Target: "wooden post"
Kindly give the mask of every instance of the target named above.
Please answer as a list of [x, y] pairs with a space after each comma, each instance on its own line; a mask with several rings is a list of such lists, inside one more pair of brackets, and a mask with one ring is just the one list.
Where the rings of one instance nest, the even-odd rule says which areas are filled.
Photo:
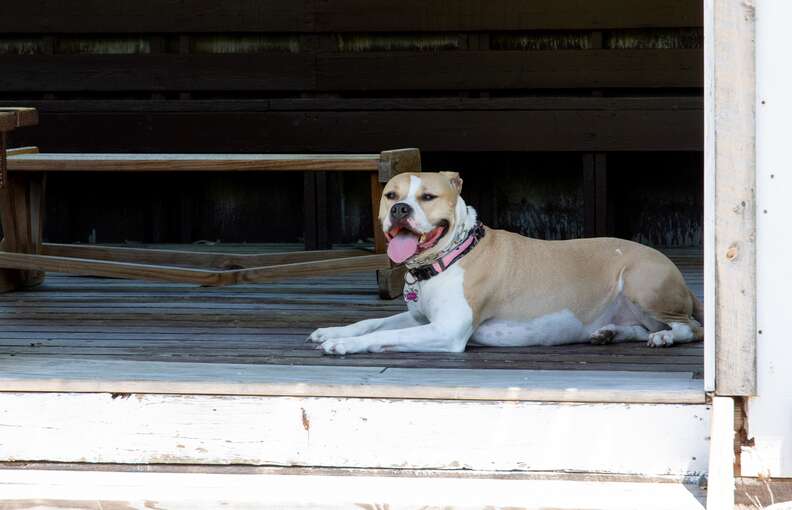
[[610, 235], [612, 230], [610, 226], [607, 190], [607, 161], [605, 153], [583, 153], [583, 183], [584, 205], [584, 237], [602, 237]]
[[[42, 173], [33, 173], [22, 175], [10, 175], [7, 170], [7, 133], [18, 127], [37, 124], [38, 118], [35, 110], [28, 109], [10, 110], [0, 110], [7, 122], [11, 117], [13, 122], [0, 123], [0, 218], [4, 234], [0, 247], [1, 251], [36, 254], [41, 252], [43, 217], [44, 177]], [[44, 273], [40, 271], [0, 269], [0, 293], [40, 284], [44, 278]]]
[[304, 233], [306, 250], [326, 250], [331, 248], [329, 237], [327, 190], [327, 172], [318, 172], [312, 171], [304, 173]]
[[[421, 172], [421, 164], [420, 151], [416, 149], [398, 149], [400, 150], [383, 151], [380, 156], [378, 179], [371, 178], [372, 212], [374, 225], [375, 247], [378, 253], [385, 252], [385, 241], [378, 218], [379, 202], [384, 184], [388, 182], [392, 177], [401, 173], [412, 172]], [[390, 269], [377, 270], [379, 294], [382, 299], [394, 299], [402, 294], [406, 269], [404, 266], [397, 266], [392, 264]]]
[[706, 182], [706, 226], [714, 236], [707, 245], [707, 271], [715, 271], [710, 283], [714, 290], [714, 317], [706, 319], [714, 327], [707, 330], [708, 335], [714, 334], [715, 360], [715, 389], [719, 396], [751, 396], [756, 394], [756, 217], [755, 192], [756, 178], [755, 155], [755, 55], [754, 40], [755, 24], [753, 1], [708, 0], [705, 6], [709, 14], [705, 22], [711, 35], [706, 53], [706, 81], [707, 109], [705, 170], [711, 176]]
[[714, 397], [712, 405], [712, 412], [710, 420], [710, 450], [707, 486], [707, 499], [706, 506], [707, 510], [729, 509], [734, 508], [735, 479], [734, 474], [734, 399], [729, 397]]

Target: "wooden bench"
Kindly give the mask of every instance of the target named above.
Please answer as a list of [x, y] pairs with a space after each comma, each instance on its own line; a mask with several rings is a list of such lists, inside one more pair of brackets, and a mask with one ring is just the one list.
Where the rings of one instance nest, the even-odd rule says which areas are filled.
[[[230, 285], [240, 283], [267, 282], [290, 277], [317, 276], [342, 272], [377, 270], [381, 298], [393, 298], [400, 293], [401, 269], [390, 267], [385, 251], [385, 240], [377, 221], [379, 201], [383, 186], [394, 174], [421, 171], [420, 152], [416, 149], [389, 150], [376, 154], [337, 155], [273, 154], [42, 154], [34, 147], [7, 149], [7, 133], [21, 127], [35, 125], [38, 121], [37, 110], [29, 108], [0, 108], [0, 213], [4, 235], [0, 249], [0, 292], [39, 285], [47, 271], [72, 273], [84, 275], [190, 283], [208, 286]], [[369, 173], [375, 238], [374, 252], [352, 249], [259, 254], [198, 253], [194, 252], [43, 243], [42, 238], [46, 174], [61, 172], [204, 172], [296, 171], [301, 172], [336, 171]]]

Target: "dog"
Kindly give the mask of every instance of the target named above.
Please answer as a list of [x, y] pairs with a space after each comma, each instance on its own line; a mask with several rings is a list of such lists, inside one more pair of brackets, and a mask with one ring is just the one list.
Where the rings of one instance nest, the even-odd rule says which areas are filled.
[[594, 238], [560, 241], [540, 240], [482, 226], [473, 207], [468, 206], [461, 196], [463, 182], [457, 172], [405, 173], [393, 177], [383, 189], [378, 216], [388, 243], [388, 258], [407, 267], [403, 297], [409, 310], [391, 317], [365, 320], [347, 326], [316, 329], [307, 339], [326, 353], [338, 355], [366, 352], [462, 352], [470, 341], [486, 346], [551, 346], [584, 342], [605, 344], [640, 340], [652, 348], [702, 340], [702, 305], [688, 288], [678, 268], [661, 252], [634, 242], [613, 238]]

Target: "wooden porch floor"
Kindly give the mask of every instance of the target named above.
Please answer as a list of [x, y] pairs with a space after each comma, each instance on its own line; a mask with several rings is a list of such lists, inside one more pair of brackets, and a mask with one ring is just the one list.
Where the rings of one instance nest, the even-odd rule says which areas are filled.
[[[498, 348], [469, 347], [463, 354], [361, 354], [342, 357], [325, 356], [303, 341], [315, 327], [346, 324], [357, 320], [396, 313], [406, 308], [401, 300], [385, 301], [377, 299], [375, 275], [367, 273], [285, 281], [280, 283], [216, 288], [198, 288], [194, 286], [59, 275], [49, 275], [44, 285], [34, 290], [0, 295], [0, 355], [41, 358], [136, 360], [207, 363], [362, 366], [401, 368], [444, 368], [643, 371], [660, 372], [693, 372], [699, 378], [703, 369], [703, 343], [682, 345], [663, 349], [650, 349], [639, 343], [599, 346], [584, 344], [558, 347]], [[701, 298], [704, 290], [700, 254], [686, 250], [668, 253], [681, 269], [693, 291]]]

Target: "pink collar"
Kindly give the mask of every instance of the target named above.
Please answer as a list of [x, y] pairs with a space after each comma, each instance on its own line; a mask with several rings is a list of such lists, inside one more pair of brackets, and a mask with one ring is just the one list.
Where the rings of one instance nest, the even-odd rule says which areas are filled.
[[451, 251], [430, 264], [411, 269], [407, 272], [417, 281], [427, 280], [444, 271], [473, 249], [484, 236], [486, 232], [482, 222], [477, 222], [475, 226], [470, 230], [466, 238]]

